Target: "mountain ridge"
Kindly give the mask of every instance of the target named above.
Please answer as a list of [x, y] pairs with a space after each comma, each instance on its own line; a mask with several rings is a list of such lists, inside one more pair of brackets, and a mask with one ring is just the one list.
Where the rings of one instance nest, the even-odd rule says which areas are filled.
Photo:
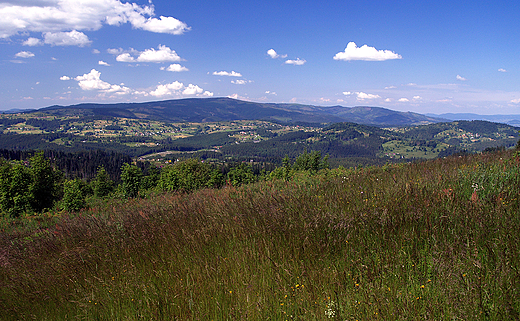
[[520, 126], [520, 115], [510, 114], [485, 115], [476, 114], [472, 113], [454, 113], [434, 114], [428, 113], [424, 115], [434, 117], [438, 117], [448, 119], [449, 121], [466, 120], [480, 120], [496, 122], [503, 123], [514, 126]]
[[431, 117], [417, 113], [395, 111], [381, 107], [364, 106], [346, 107], [336, 105], [330, 107], [284, 103], [261, 103], [239, 100], [223, 97], [215, 98], [193, 98], [133, 103], [120, 103], [110, 104], [88, 103], [66, 106], [56, 105], [30, 111], [30, 113], [39, 112], [60, 116], [71, 115], [83, 116], [98, 115], [144, 119], [172, 122], [208, 122], [238, 120], [265, 120], [291, 123], [302, 122], [327, 124], [341, 122], [351, 122], [376, 126], [399, 126], [428, 124], [446, 121], [446, 119]]

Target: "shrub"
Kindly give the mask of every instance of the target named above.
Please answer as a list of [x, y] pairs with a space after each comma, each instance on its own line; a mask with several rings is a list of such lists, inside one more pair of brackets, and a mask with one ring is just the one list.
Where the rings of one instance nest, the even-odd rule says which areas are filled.
[[79, 179], [65, 181], [64, 186], [64, 194], [61, 203], [64, 209], [71, 212], [79, 211], [79, 210], [87, 207], [86, 199], [86, 192], [87, 184], [83, 181]]
[[103, 198], [107, 196], [113, 191], [114, 185], [113, 181], [110, 179], [104, 167], [101, 165], [98, 169], [95, 179], [92, 182], [93, 189], [94, 193], [94, 196], [99, 198]]
[[122, 184], [121, 185], [123, 194], [125, 197], [134, 198], [138, 196], [141, 183], [142, 176], [142, 172], [136, 165], [132, 165], [125, 163], [122, 168], [122, 172], [121, 177]]

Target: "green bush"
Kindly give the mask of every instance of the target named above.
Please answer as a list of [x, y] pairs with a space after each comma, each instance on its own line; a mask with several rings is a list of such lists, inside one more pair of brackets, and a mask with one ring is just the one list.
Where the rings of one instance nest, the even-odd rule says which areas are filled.
[[141, 184], [142, 177], [142, 173], [139, 167], [127, 163], [122, 166], [121, 181], [121, 186], [124, 197], [133, 198], [138, 197]]
[[237, 166], [233, 167], [228, 173], [228, 179], [232, 186], [240, 186], [246, 184], [252, 183], [255, 181], [255, 177], [251, 166], [244, 163], [242, 163]]
[[195, 159], [190, 159], [178, 162], [171, 166], [163, 168], [159, 177], [158, 188], [164, 191], [183, 191], [190, 192], [201, 188], [218, 187], [222, 185], [222, 176], [218, 170], [212, 169], [210, 165]]
[[2, 213], [6, 214], [10, 217], [19, 217], [23, 212], [32, 211], [33, 197], [28, 187], [31, 186], [32, 180], [30, 170], [24, 163], [18, 162], [11, 164], [4, 162], [4, 164], [0, 166], [0, 209]]
[[0, 166], [0, 208], [3, 213], [11, 217], [18, 217], [25, 212], [40, 212], [46, 209], [52, 208], [54, 204], [61, 196], [62, 176], [60, 172], [52, 168], [49, 160], [44, 157], [43, 151], [30, 158], [29, 162], [19, 162], [9, 163], [4, 161]]
[[86, 191], [88, 187], [86, 183], [78, 178], [73, 180], [68, 180], [64, 182], [64, 193], [62, 198], [61, 203], [64, 209], [70, 212], [75, 212], [87, 207], [86, 196]]
[[114, 183], [109, 177], [104, 167], [100, 166], [98, 169], [96, 176], [92, 182], [91, 182], [94, 194], [95, 197], [99, 198], [103, 198], [109, 195], [113, 191], [114, 187]]
[[30, 165], [31, 183], [29, 186], [29, 190], [31, 197], [33, 211], [40, 212], [45, 209], [51, 208], [55, 202], [60, 198], [62, 174], [53, 168], [49, 160], [45, 158], [44, 153], [40, 152], [29, 160]]

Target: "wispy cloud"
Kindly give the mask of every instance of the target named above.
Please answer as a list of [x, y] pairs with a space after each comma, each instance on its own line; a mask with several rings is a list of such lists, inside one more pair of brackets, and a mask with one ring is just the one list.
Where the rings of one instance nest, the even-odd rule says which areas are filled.
[[252, 83], [252, 81], [250, 80], [243, 80], [240, 79], [236, 80], [232, 80], [231, 83], [239, 85], [246, 85], [244, 84]]
[[242, 74], [234, 71], [229, 72], [225, 71], [218, 71], [213, 72], [213, 75], [222, 76], [240, 77], [242, 77]]
[[332, 58], [335, 60], [352, 61], [352, 60], [375, 61], [382, 61], [394, 59], [402, 59], [402, 56], [396, 53], [389, 50], [377, 50], [376, 48], [365, 45], [361, 47], [357, 47], [356, 42], [349, 42], [346, 48], [343, 52], [339, 52]]

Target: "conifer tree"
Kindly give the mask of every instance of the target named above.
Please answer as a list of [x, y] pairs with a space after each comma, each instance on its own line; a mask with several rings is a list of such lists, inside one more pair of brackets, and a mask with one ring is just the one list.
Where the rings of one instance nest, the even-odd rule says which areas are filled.
[[122, 183], [122, 190], [125, 197], [134, 198], [138, 196], [142, 178], [142, 170], [135, 165], [131, 165], [126, 162], [122, 167], [121, 179]]

